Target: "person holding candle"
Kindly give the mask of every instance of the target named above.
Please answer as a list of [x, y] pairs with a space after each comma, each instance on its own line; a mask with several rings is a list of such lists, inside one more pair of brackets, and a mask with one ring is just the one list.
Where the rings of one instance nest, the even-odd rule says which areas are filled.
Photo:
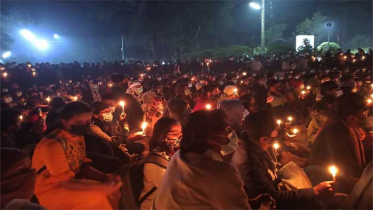
[[16, 139], [15, 135], [18, 130], [20, 129], [21, 125], [21, 121], [19, 117], [20, 115], [21, 117], [21, 113], [19, 110], [12, 108], [2, 108], [1, 111], [1, 140], [0, 138], [1, 147], [11, 147], [15, 148], [16, 146]]
[[229, 99], [236, 99], [238, 94], [238, 90], [236, 86], [231, 85], [227, 85], [224, 89], [224, 90], [218, 101], [220, 102], [221, 101]]
[[331, 185], [325, 182], [319, 184], [312, 188], [289, 190], [279, 189], [279, 184], [282, 180], [278, 177], [275, 157], [268, 152], [278, 134], [278, 127], [275, 119], [273, 115], [270, 111], [259, 111], [246, 116], [244, 124], [244, 130], [242, 133], [242, 139], [248, 142], [247, 148], [247, 161], [238, 167], [244, 182], [246, 194], [249, 198], [253, 198], [263, 193], [268, 193], [273, 197], [276, 202], [276, 208], [280, 209], [301, 208], [308, 208], [312, 206], [315, 201], [316, 196], [321, 196], [328, 195], [331, 189]]
[[65, 106], [66, 102], [62, 97], [54, 97], [49, 104], [49, 111], [46, 118], [46, 122], [47, 128], [54, 126], [59, 120], [59, 115], [63, 107]]
[[334, 164], [338, 166], [341, 173], [340, 179], [344, 181], [341, 182], [343, 192], [349, 192], [349, 191], [354, 183], [353, 180], [358, 179], [361, 175], [362, 171], [365, 166], [366, 162], [365, 150], [363, 146], [362, 141], [367, 137], [363, 129], [362, 129], [365, 124], [365, 120], [367, 117], [367, 109], [364, 97], [355, 93], [349, 93], [341, 95], [337, 100], [336, 109], [338, 118], [320, 131], [315, 140], [310, 152], [309, 165], [322, 167], [326, 164]]

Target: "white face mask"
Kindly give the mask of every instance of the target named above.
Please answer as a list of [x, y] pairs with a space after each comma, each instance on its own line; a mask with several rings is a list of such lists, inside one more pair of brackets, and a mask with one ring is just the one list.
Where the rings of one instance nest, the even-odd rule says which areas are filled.
[[237, 84], [237, 80], [233, 80], [231, 81], [235, 84]]
[[162, 79], [163, 78], [159, 77], [158, 76], [157, 81], [161, 81]]
[[185, 91], [185, 95], [190, 95], [191, 93], [189, 89], [186, 89]]
[[17, 91], [19, 92], [16, 92], [17, 97], [18, 97], [22, 96], [22, 92], [21, 91]]
[[192, 87], [192, 83], [189, 83], [188, 86], [190, 89]]
[[337, 90], [339, 91], [336, 91], [335, 97], [339, 97], [339, 96], [343, 95], [343, 91], [341, 90]]
[[219, 81], [219, 85], [221, 86], [225, 83], [223, 81]]
[[228, 134], [228, 138], [230, 142], [226, 145], [221, 145], [221, 153], [224, 157], [225, 156], [232, 153], [237, 149], [238, 145], [238, 139], [237, 135], [235, 131], [232, 131], [232, 132]]
[[296, 76], [293, 78], [298, 79], [299, 79], [299, 76]]
[[139, 88], [137, 88], [137, 91], [140, 95], [143, 91], [143, 88], [141, 87]]
[[103, 118], [103, 121], [106, 122], [112, 122], [113, 118], [113, 116], [111, 112], [107, 113], [102, 114]]

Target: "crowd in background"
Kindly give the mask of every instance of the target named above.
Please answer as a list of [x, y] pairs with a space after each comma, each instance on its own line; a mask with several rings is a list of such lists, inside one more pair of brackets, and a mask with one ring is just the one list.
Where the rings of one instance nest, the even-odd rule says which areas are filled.
[[[372, 50], [365, 52], [361, 49], [355, 54], [340, 50], [335, 53], [327, 53], [323, 56], [290, 54], [282, 56], [245, 58], [209, 59], [182, 62], [158, 61], [151, 63], [122, 61], [118, 62], [54, 64], [45, 63], [1, 64], [1, 207], [12, 209], [19, 208], [76, 209], [152, 209], [189, 209], [204, 208], [227, 209], [274, 208], [284, 209], [325, 208], [372, 208], [372, 178], [373, 120], [372, 116], [373, 94], [372, 69]], [[333, 164], [337, 172], [330, 174], [327, 168]]]

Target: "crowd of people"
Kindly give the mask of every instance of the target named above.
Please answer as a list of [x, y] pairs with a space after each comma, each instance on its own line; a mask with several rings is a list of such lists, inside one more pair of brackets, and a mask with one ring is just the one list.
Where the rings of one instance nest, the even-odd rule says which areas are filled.
[[278, 57], [232, 58], [221, 60], [204, 59], [191, 62], [155, 62], [151, 64], [140, 62], [119, 62], [55, 64], [43, 63], [1, 64], [1, 208], [6, 209], [217, 209], [310, 209], [372, 209], [373, 106], [372, 51], [366, 52], [360, 49], [356, 54], [340, 50], [336, 53], [327, 53], [323, 56], [290, 54]]

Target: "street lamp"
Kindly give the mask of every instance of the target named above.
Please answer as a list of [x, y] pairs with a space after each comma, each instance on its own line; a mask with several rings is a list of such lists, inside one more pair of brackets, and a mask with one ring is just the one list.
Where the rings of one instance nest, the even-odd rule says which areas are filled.
[[261, 50], [263, 55], [265, 52], [265, 0], [261, 0], [261, 7], [258, 3], [252, 2], [249, 3], [249, 6], [257, 10], [261, 9]]

